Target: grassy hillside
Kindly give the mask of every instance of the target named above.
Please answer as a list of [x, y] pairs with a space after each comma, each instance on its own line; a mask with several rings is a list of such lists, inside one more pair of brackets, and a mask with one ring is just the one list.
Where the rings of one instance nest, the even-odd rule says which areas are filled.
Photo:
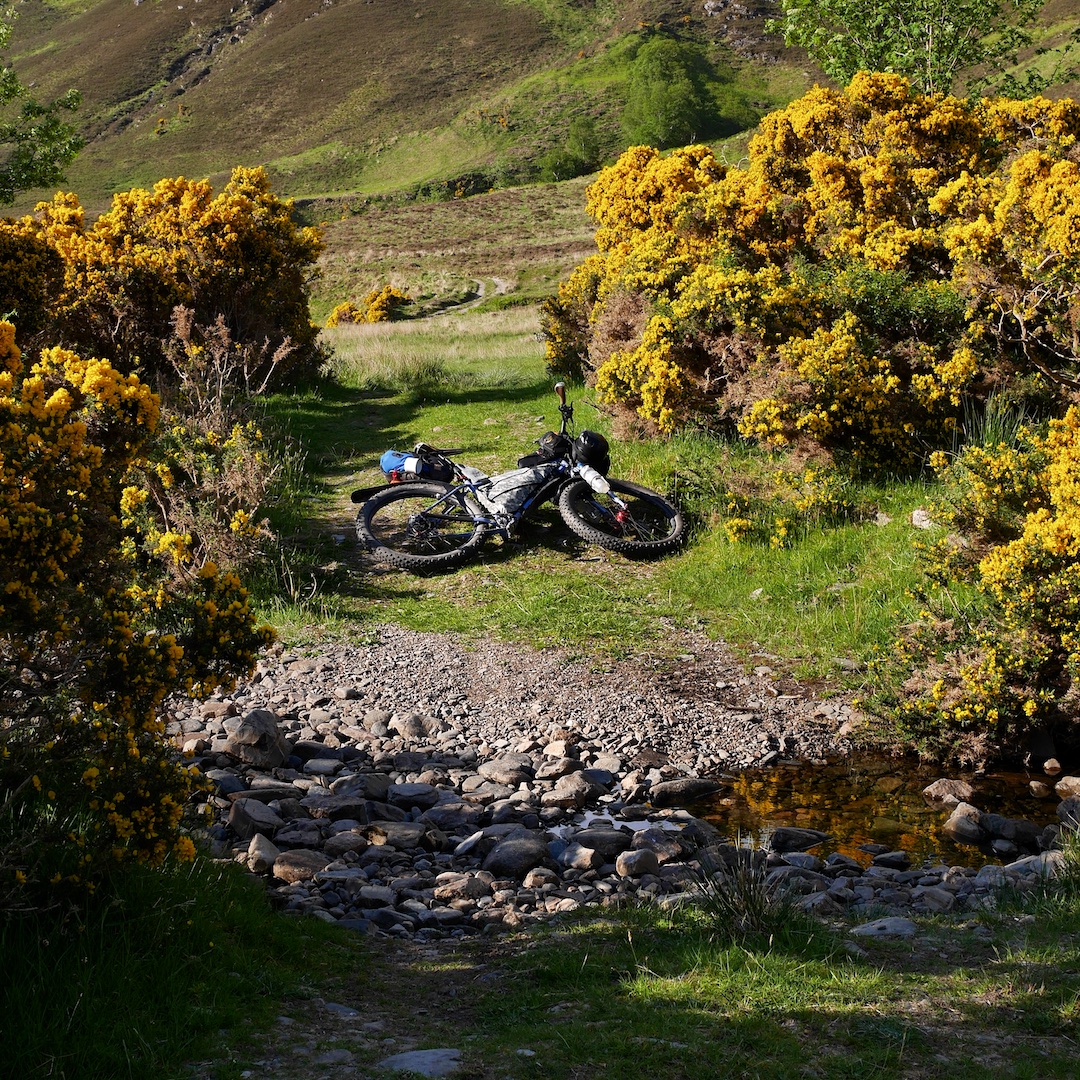
[[320, 323], [335, 304], [360, 297], [382, 284], [391, 283], [404, 290], [427, 311], [453, 304], [481, 302], [490, 307], [512, 301], [533, 300], [552, 294], [558, 282], [595, 249], [594, 226], [584, 211], [586, 179], [501, 189], [470, 198], [428, 203], [371, 200], [345, 200], [300, 206], [309, 219], [324, 221], [327, 244], [312, 312]]
[[720, 82], [730, 83], [729, 99], [744, 113], [788, 99], [806, 84], [806, 77], [788, 62], [777, 64], [778, 42], [763, 47], [759, 32], [769, 0], [755, 0], [734, 17], [705, 18], [701, 5], [687, 0], [604, 0], [578, 5], [549, 0], [223, 0], [63, 0], [29, 0], [20, 7], [13, 58], [19, 73], [45, 98], [74, 85], [85, 95], [80, 121], [90, 141], [68, 176], [87, 206], [102, 205], [110, 193], [171, 175], [223, 176], [236, 164], [266, 164], [281, 191], [302, 198], [411, 190], [449, 180], [482, 191], [507, 180], [524, 179], [536, 157], [562, 144], [572, 118], [590, 117], [608, 154], [621, 150], [618, 123], [627, 64], [643, 27], [666, 26], [707, 45]]
[[[307, 221], [326, 223], [328, 248], [315, 309], [320, 319], [337, 302], [391, 280], [429, 307], [506, 295], [528, 300], [542, 296], [592, 248], [581, 182], [537, 185], [537, 162], [566, 144], [571, 124], [584, 118], [594, 126], [601, 161], [613, 159], [626, 145], [619, 123], [629, 66], [644, 35], [657, 26], [701, 44], [710, 58], [716, 107], [731, 129], [802, 93], [817, 75], [804, 56], [763, 33], [776, 0], [719, 4], [711, 17], [697, 0], [235, 0], [22, 0], [13, 44], [15, 68], [44, 100], [74, 85], [85, 97], [78, 119], [89, 143], [68, 172], [68, 184], [92, 214], [104, 210], [113, 191], [151, 185], [163, 176], [208, 176], [219, 186], [235, 165], [266, 165], [279, 192], [296, 198]], [[1080, 23], [1073, 0], [1048, 0], [1038, 30], [1037, 45], [1054, 46]], [[24, 212], [52, 191], [27, 192], [14, 210]], [[742, 143], [736, 138], [730, 157], [737, 160]], [[1043, 63], [1032, 50], [1025, 63]], [[1055, 93], [1079, 91], [1072, 83]]]

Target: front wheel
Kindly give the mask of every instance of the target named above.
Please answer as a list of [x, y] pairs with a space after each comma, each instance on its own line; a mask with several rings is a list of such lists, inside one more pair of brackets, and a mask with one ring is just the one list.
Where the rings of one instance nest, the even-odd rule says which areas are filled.
[[585, 480], [572, 481], [560, 493], [558, 505], [562, 517], [573, 532], [586, 541], [631, 557], [657, 557], [671, 553], [681, 545], [685, 532], [685, 523], [679, 511], [659, 494], [633, 483], [609, 478], [610, 494], [596, 494]]
[[464, 562], [484, 539], [485, 523], [477, 520], [467, 502], [465, 493], [448, 485], [435, 483], [409, 482], [389, 487], [365, 502], [358, 513], [356, 525], [358, 538], [381, 560], [405, 569], [420, 571], [449, 567]]

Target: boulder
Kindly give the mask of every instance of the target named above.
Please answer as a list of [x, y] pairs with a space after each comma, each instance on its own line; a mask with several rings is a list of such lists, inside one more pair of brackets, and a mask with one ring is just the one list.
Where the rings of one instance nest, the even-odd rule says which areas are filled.
[[284, 821], [279, 814], [261, 801], [253, 798], [236, 799], [231, 805], [227, 821], [228, 825], [240, 839], [249, 840], [256, 834], [271, 834], [284, 825]]
[[829, 834], [815, 829], [782, 826], [775, 829], [769, 841], [769, 850], [779, 853], [805, 851], [824, 843], [830, 839]]
[[655, 852], [646, 848], [621, 852], [616, 860], [616, 871], [622, 878], [636, 878], [648, 875], [655, 875], [659, 873], [659, 862]]
[[962, 843], [977, 844], [983, 842], [987, 837], [980, 824], [981, 815], [977, 808], [965, 802], [961, 802], [956, 805], [947, 821], [943, 824], [943, 833]]
[[266, 709], [251, 709], [242, 719], [222, 745], [224, 752], [255, 768], [271, 769], [282, 766], [289, 757], [290, 750], [273, 712]]
[[649, 800], [655, 807], [680, 807], [700, 799], [706, 798], [722, 790], [724, 785], [714, 780], [687, 777], [679, 779], [658, 782], [653, 784], [649, 791]]
[[324, 852], [310, 849], [295, 849], [281, 853], [273, 863], [273, 876], [288, 883], [293, 883], [309, 880], [327, 867], [332, 860]]
[[490, 872], [497, 877], [505, 877], [520, 881], [531, 870], [537, 867], [551, 865], [549, 850], [545, 835], [539, 832], [528, 832], [508, 837], [498, 842], [485, 858], [483, 864], [483, 869]]
[[921, 790], [924, 797], [951, 805], [969, 801], [975, 796], [975, 789], [965, 781], [957, 779], [941, 778]]

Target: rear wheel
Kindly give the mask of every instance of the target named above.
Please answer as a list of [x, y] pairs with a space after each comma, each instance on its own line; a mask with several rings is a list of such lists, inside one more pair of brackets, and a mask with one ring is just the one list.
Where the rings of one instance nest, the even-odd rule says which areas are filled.
[[[571, 482], [561, 492], [558, 505], [563, 518], [572, 531], [586, 541], [631, 557], [645, 558], [662, 556], [676, 550], [684, 540], [685, 524], [679, 511], [659, 494], [633, 483], [609, 478], [610, 494], [596, 494], [584, 479]], [[618, 496], [619, 503], [613, 500], [612, 495]]]
[[449, 567], [466, 561], [484, 539], [485, 525], [477, 521], [466, 502], [466, 493], [449, 485], [434, 483], [409, 482], [387, 488], [364, 503], [359, 511], [356, 525], [358, 537], [377, 558], [396, 566], [416, 571]]

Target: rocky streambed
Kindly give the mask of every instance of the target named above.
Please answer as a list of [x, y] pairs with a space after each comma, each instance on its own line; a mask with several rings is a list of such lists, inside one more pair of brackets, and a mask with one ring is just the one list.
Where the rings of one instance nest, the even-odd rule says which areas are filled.
[[[210, 780], [210, 841], [219, 856], [234, 858], [265, 878], [274, 900], [284, 909], [391, 936], [436, 939], [499, 931], [588, 906], [646, 900], [673, 905], [695, 894], [705, 860], [734, 861], [750, 854], [685, 808], [723, 788], [727, 771], [795, 756], [811, 761], [846, 752], [853, 713], [847, 704], [816, 700], [779, 680], [766, 659], [749, 674], [716, 641], [680, 636], [673, 652], [618, 662], [576, 661], [560, 650], [530, 650], [495, 642], [474, 643], [385, 625], [361, 643], [327, 646], [310, 655], [279, 649], [260, 663], [256, 676], [227, 696], [174, 706], [168, 730]], [[812, 854], [826, 836], [812, 828], [776, 828], [762, 857], [770, 880], [787, 885], [807, 910], [823, 915], [866, 915], [862, 933], [906, 932], [912, 913], [973, 910], [993, 903], [1003, 884], [1032, 889], [1061, 864], [1050, 832], [976, 810], [964, 788], [944, 783], [936, 793], [955, 828], [1015, 859], [978, 867], [914, 865], [906, 852], [867, 845], [862, 857]], [[1061, 802], [1061, 819], [1070, 826], [1078, 815], [1073, 796]]]

